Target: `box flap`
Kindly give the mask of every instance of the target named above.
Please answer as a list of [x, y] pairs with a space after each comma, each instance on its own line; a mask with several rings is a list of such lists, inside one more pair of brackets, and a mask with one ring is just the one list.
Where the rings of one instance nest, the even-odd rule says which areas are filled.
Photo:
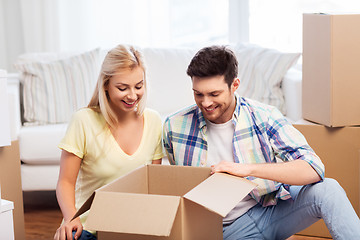
[[180, 197], [174, 196], [165, 196], [129, 193], [105, 192], [96, 192], [95, 197], [88, 216], [86, 224], [88, 229], [98, 231], [148, 235], [161, 236], [169, 236], [180, 204]]
[[182, 196], [192, 189], [211, 175], [211, 168], [199, 167], [188, 166], [166, 165], [158, 165], [154, 164], [148, 166], [149, 182], [149, 193], [152, 194], [167, 195]]
[[184, 197], [224, 217], [246, 196], [249, 192], [257, 186], [256, 184], [249, 181], [243, 178], [234, 176], [229, 174], [221, 173], [215, 173], [186, 194], [185, 193]]
[[92, 204], [93, 200], [95, 196], [95, 191], [86, 201], [78, 210], [71, 220], [72, 220], [80, 216], [88, 210], [89, 210]]
[[101, 191], [112, 192], [118, 192], [139, 193], [148, 193], [148, 180], [147, 182], [148, 176], [148, 166], [141, 166], [128, 173], [101, 187], [96, 190], [97, 192]]

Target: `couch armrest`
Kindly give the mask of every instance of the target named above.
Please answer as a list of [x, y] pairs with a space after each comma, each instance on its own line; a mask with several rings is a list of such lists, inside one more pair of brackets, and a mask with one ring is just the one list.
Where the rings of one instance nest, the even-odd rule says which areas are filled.
[[294, 68], [291, 68], [285, 75], [282, 83], [282, 87], [284, 95], [286, 107], [286, 117], [290, 119], [290, 120], [294, 122], [302, 118], [302, 73], [301, 71]]
[[19, 81], [20, 74], [14, 73], [8, 73], [7, 76], [7, 81], [8, 101], [9, 105], [10, 121], [10, 126], [11, 140], [13, 141], [18, 139], [18, 136], [21, 125], [20, 104], [20, 79]]

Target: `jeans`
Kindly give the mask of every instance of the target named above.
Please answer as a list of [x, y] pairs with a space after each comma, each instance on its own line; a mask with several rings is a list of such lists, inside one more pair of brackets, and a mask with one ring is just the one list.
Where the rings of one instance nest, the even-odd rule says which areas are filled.
[[[83, 230], [81, 236], [76, 240], [97, 240], [96, 236], [95, 236], [89, 232], [85, 230]], [[73, 236], [73, 240], [74, 238], [74, 234], [75, 236], [76, 231], [74, 231], [72, 232]]]
[[259, 204], [256, 205], [229, 225], [223, 227], [223, 238], [227, 240], [250, 239], [272, 239], [270, 240], [286, 239], [296, 233], [306, 228], [322, 218], [334, 239], [343, 239], [347, 240], [360, 239], [360, 221], [347, 197], [345, 192], [336, 180], [327, 178], [323, 182], [302, 186], [290, 186], [290, 192], [292, 199], [284, 201], [280, 200], [276, 206], [263, 207]]

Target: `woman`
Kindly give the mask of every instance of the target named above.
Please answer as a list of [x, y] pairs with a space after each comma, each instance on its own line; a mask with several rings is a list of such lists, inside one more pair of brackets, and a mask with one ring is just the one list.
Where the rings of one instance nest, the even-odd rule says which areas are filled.
[[94, 235], [86, 230], [85, 221], [87, 217], [85, 213], [79, 218], [70, 221], [78, 209], [95, 190], [100, 187], [144, 164], [160, 164], [163, 156], [161, 141], [161, 130], [162, 124], [159, 114], [149, 109], [145, 109], [146, 91], [146, 82], [144, 62], [140, 53], [132, 47], [120, 45], [109, 51], [104, 60], [94, 94], [87, 108], [81, 109], [74, 114], [65, 136], [59, 145], [62, 150], [59, 178], [56, 191], [58, 202], [64, 217], [63, 224], [57, 229], [54, 239], [58, 240], [73, 239], [97, 239]]

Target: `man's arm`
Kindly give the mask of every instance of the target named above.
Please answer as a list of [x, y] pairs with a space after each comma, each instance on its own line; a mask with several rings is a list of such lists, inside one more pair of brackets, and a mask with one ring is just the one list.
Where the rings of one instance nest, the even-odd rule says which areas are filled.
[[277, 161], [264, 163], [245, 164], [229, 162], [221, 162], [213, 167], [213, 172], [225, 172], [242, 177], [250, 176], [265, 179], [271, 180], [282, 183], [292, 185], [302, 185], [314, 183], [323, 180], [325, 171], [324, 166], [320, 159], [309, 145], [303, 135], [288, 122], [278, 110], [274, 108], [268, 118], [266, 124], [266, 135], [269, 141], [269, 151], [273, 151]]
[[271, 163], [249, 164], [245, 164], [223, 161], [216, 165], [212, 166], [212, 173], [219, 172], [226, 172], [230, 174], [242, 177], [252, 176], [255, 177], [272, 180], [278, 182], [291, 185], [304, 185], [313, 183], [317, 182], [321, 180], [321, 178], [318, 174], [306, 161], [302, 160], [294, 160], [294, 161], [278, 163]]

